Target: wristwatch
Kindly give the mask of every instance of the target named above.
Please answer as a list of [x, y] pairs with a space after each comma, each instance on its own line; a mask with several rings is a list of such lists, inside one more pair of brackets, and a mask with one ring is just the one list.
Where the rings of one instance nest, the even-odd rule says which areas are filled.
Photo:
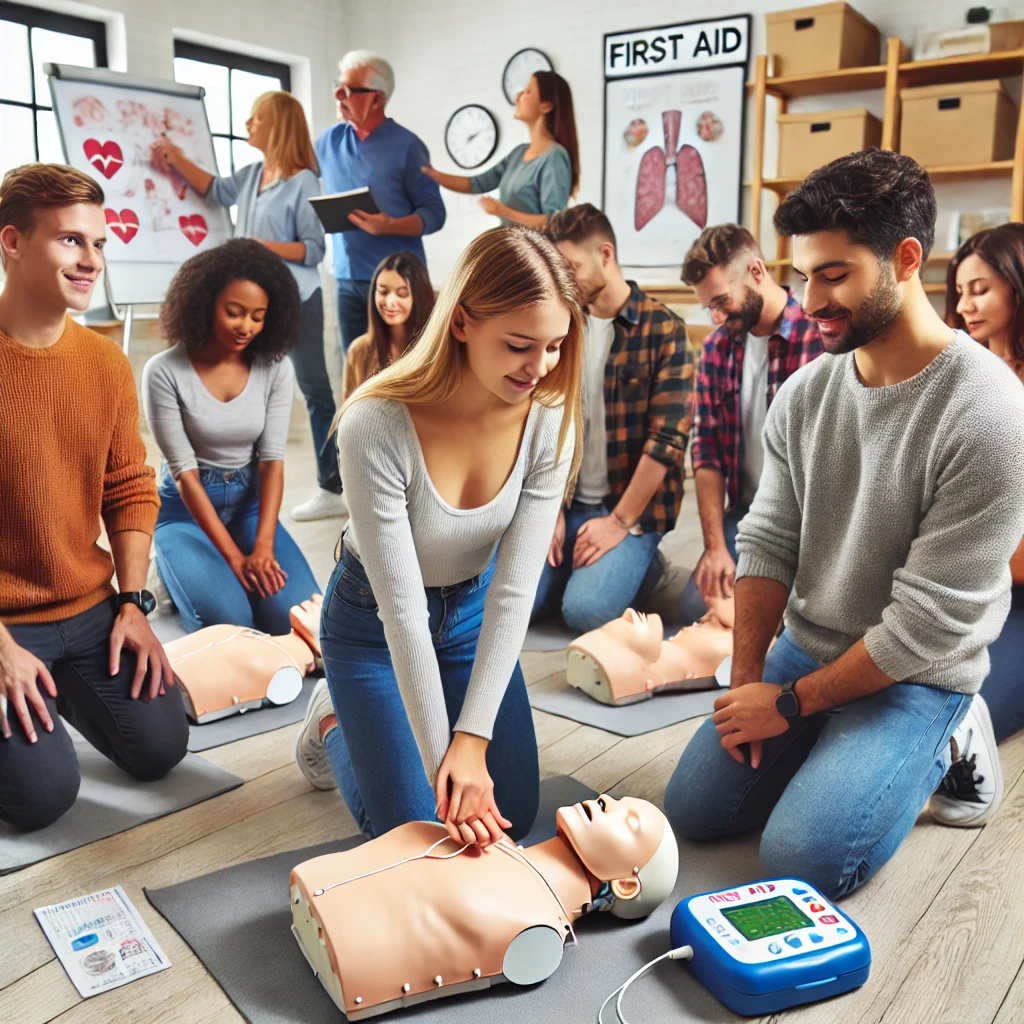
[[147, 617], [156, 607], [156, 600], [153, 594], [147, 590], [120, 592], [117, 596], [117, 603], [119, 608], [127, 604], [135, 604]]
[[775, 701], [775, 708], [781, 716], [787, 719], [799, 716], [801, 711], [799, 698], [795, 692], [796, 680], [782, 684], [781, 691]]

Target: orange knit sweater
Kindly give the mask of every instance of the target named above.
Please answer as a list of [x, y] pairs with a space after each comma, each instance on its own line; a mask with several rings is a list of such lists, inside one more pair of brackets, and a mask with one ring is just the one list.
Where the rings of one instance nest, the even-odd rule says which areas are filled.
[[153, 469], [145, 464], [145, 449], [139, 433], [136, 391], [129, 362], [117, 345], [68, 318], [61, 339], [48, 349], [25, 346], [0, 332], [0, 622], [7, 624], [52, 622], [86, 611], [114, 592], [112, 557], [98, 545], [101, 517], [109, 535], [128, 529], [152, 534], [159, 505]]

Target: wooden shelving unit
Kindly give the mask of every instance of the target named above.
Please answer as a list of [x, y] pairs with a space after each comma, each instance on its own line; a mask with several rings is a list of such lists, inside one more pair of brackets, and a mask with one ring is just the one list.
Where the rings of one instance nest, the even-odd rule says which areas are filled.
[[[878, 65], [800, 76], [768, 77], [768, 56], [756, 56], [754, 80], [747, 85], [754, 98], [753, 178], [743, 184], [751, 189], [751, 230], [759, 242], [763, 195], [766, 190], [782, 197], [797, 186], [801, 179], [766, 178], [763, 171], [767, 97], [771, 95], [778, 101], [778, 113], [784, 113], [790, 98], [873, 89], [884, 89], [884, 114], [881, 146], [887, 149], [898, 149], [901, 111], [900, 89], [910, 87], [1010, 77], [1024, 74], [1024, 49], [919, 62], [908, 61], [908, 50], [899, 38], [888, 38], [886, 49], [886, 63]], [[1013, 159], [989, 163], [928, 168], [934, 182], [1009, 178], [1011, 220], [1024, 222], [1024, 106], [1021, 102]], [[780, 274], [790, 265], [786, 239], [779, 239], [776, 259], [767, 263]], [[933, 254], [929, 262], [947, 261], [952, 254]], [[939, 284], [928, 284], [927, 289], [939, 289]]]

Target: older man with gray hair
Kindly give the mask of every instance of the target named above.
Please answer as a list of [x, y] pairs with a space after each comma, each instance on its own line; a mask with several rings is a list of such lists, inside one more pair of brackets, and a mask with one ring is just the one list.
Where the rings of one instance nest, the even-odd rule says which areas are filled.
[[445, 221], [445, 210], [438, 185], [420, 170], [430, 163], [428, 150], [420, 138], [385, 115], [385, 107], [395, 88], [394, 72], [386, 60], [367, 50], [354, 50], [342, 57], [334, 92], [339, 123], [318, 137], [315, 146], [325, 190], [329, 194], [368, 186], [380, 212], [372, 215], [357, 210], [349, 217], [357, 229], [333, 234], [334, 274], [337, 281], [338, 313], [343, 351], [367, 329], [367, 309], [370, 280], [379, 261], [395, 251], [408, 250], [426, 262], [421, 236], [440, 230]]

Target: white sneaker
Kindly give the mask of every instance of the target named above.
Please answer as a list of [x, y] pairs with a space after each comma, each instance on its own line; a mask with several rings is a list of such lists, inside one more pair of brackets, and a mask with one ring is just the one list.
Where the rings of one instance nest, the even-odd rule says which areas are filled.
[[928, 807], [931, 816], [938, 824], [959, 827], [981, 827], [995, 813], [1003, 797], [1004, 783], [988, 706], [980, 695], [975, 695], [968, 712], [950, 740], [952, 762], [938, 790], [931, 796]]
[[304, 720], [296, 740], [295, 752], [297, 764], [305, 777], [313, 787], [322, 790], [337, 789], [337, 784], [324, 743], [320, 740], [320, 721], [334, 712], [326, 679], [320, 679], [316, 685], [311, 695]]
[[153, 557], [150, 561], [146, 582], [146, 589], [152, 593], [156, 601], [156, 614], [161, 615], [172, 615], [177, 611], [167, 588], [159, 573], [157, 558]]
[[296, 521], [310, 521], [339, 516], [343, 515], [342, 495], [318, 487], [309, 500], [292, 508], [291, 513], [292, 519]]

